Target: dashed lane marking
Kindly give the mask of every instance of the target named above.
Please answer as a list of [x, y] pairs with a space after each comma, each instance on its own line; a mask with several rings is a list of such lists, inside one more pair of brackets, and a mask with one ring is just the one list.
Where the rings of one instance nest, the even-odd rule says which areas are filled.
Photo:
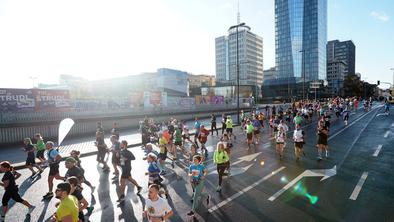
[[257, 186], [261, 183], [267, 180], [279, 172], [286, 168], [287, 167], [282, 166], [268, 175], [267, 175], [263, 178], [257, 181], [251, 185], [241, 190], [229, 197], [225, 200], [212, 207], [207, 211], [210, 213], [211, 213], [222, 207], [233, 200], [237, 198], [243, 194], [247, 192], [253, 188]]
[[368, 176], [368, 172], [364, 172], [361, 177], [353, 191], [350, 197], [349, 198], [349, 199], [354, 200], [356, 200], [362, 188], [362, 187]]
[[378, 145], [378, 146], [373, 155], [375, 157], [377, 157], [382, 147], [382, 145]]

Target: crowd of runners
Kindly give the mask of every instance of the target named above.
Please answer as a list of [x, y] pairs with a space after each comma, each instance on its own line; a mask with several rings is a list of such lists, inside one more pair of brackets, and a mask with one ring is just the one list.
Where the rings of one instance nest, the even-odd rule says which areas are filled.
[[[140, 122], [140, 128], [142, 139], [142, 146], [145, 152], [147, 183], [148, 198], [145, 205], [144, 214], [150, 221], [165, 221], [172, 216], [173, 212], [166, 199], [170, 198], [167, 188], [163, 182], [168, 171], [180, 162], [189, 168], [189, 179], [192, 190], [191, 201], [192, 205], [188, 216], [194, 216], [198, 206], [203, 203], [210, 205], [210, 197], [204, 189], [205, 179], [208, 174], [207, 162], [211, 158], [216, 166], [217, 176], [217, 192], [221, 192], [223, 177], [231, 177], [231, 154], [233, 149], [240, 149], [244, 147], [248, 150], [255, 148], [261, 143], [263, 133], [267, 133], [274, 142], [279, 161], [284, 158], [284, 151], [289, 143], [293, 143], [295, 160], [300, 161], [306, 154], [303, 148], [307, 138], [315, 135], [307, 135], [301, 127], [307, 124], [316, 124], [317, 148], [316, 154], [317, 162], [330, 157], [329, 152], [328, 139], [330, 131], [330, 123], [333, 118], [343, 119], [345, 125], [349, 123], [350, 114], [359, 109], [359, 100], [355, 98], [342, 98], [338, 97], [323, 102], [315, 101], [301, 101], [290, 104], [259, 107], [240, 114], [240, 125], [236, 128], [240, 128], [243, 133], [234, 135], [235, 120], [237, 116], [225, 114], [219, 115], [212, 114], [209, 122], [202, 122], [196, 117], [192, 126], [188, 126], [186, 122], [172, 118], [165, 122], [156, 122], [151, 118], [146, 118]], [[85, 221], [85, 214], [90, 215], [93, 209], [82, 195], [82, 190], [85, 185], [94, 193], [95, 186], [85, 178], [79, 151], [73, 150], [65, 160], [50, 140], [45, 143], [40, 133], [34, 136], [35, 145], [30, 138], [25, 138], [23, 151], [27, 153], [26, 165], [32, 173], [32, 179], [42, 173], [44, 169], [49, 168], [47, 193], [43, 196], [43, 200], [49, 200], [54, 196], [60, 200], [50, 221]], [[96, 132], [97, 161], [102, 167], [102, 173], [113, 173], [113, 180], [120, 180], [120, 193], [117, 202], [121, 203], [125, 202], [125, 190], [127, 180], [135, 185], [138, 196], [144, 188], [143, 182], [134, 180], [131, 173], [131, 161], [137, 159], [128, 148], [128, 142], [120, 139], [120, 132], [115, 122], [109, 136], [111, 144], [105, 144], [105, 131], [102, 124], [98, 121]], [[2, 221], [8, 210], [8, 203], [10, 199], [24, 204], [31, 211], [35, 208], [28, 201], [21, 198], [15, 181], [21, 176], [14, 170], [11, 163], [3, 160], [0, 165], [0, 170], [5, 174], [0, 185], [4, 187], [5, 191], [2, 201]], [[209, 153], [206, 143], [216, 136], [218, 141], [213, 152]], [[362, 102], [365, 112], [371, 110], [373, 100], [369, 99]], [[59, 172], [59, 163], [64, 160], [67, 172]], [[53, 193], [53, 183], [55, 179], [61, 181]], [[107, 165], [110, 158], [111, 166]], [[289, 130], [294, 127], [293, 133]]]

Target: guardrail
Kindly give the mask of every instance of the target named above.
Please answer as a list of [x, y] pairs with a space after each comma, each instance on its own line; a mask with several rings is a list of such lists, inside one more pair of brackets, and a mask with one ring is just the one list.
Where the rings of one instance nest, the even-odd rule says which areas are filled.
[[[203, 111], [214, 111], [218, 110], [233, 109], [237, 107], [233, 105], [199, 105], [194, 108], [184, 107], [167, 107], [143, 109], [133, 109], [111, 110], [100, 110], [90, 111], [74, 110], [70, 112], [36, 112], [22, 113], [0, 113], [0, 125], [7, 124], [23, 123], [27, 123], [48, 122], [59, 121], [65, 118], [80, 119], [87, 119], [108, 118], [124, 116], [129, 116], [127, 117], [145, 115], [150, 116], [166, 114], [168, 115], [175, 114], [183, 113], [188, 111], [192, 111], [197, 113]], [[244, 109], [248, 107], [244, 105], [240, 107]]]
[[[9, 144], [19, 144], [26, 137], [32, 137], [35, 133], [40, 133], [47, 139], [55, 139], [58, 134], [58, 125], [61, 119], [60, 118], [70, 117], [74, 119], [75, 124], [67, 136], [74, 137], [88, 135], [94, 135], [97, 121], [101, 121], [105, 129], [111, 129], [113, 122], [118, 122], [120, 127], [123, 129], [137, 128], [139, 126], [139, 122], [145, 115], [154, 117], [156, 121], [167, 121], [171, 116], [181, 120], [190, 120], [197, 116], [200, 118], [208, 117], [213, 111], [217, 114], [223, 112], [234, 112], [236, 109], [232, 107], [225, 106], [225, 107], [220, 106], [206, 109], [201, 108], [193, 110], [182, 110], [172, 111], [166, 110], [166, 112], [161, 111], [159, 112], [149, 112], [151, 113], [144, 112], [132, 115], [125, 115], [129, 113], [124, 113], [121, 115], [112, 113], [105, 115], [96, 115], [98, 116], [91, 115], [84, 118], [79, 115], [77, 119], [70, 116], [63, 116], [59, 115], [54, 117], [48, 116], [49, 117], [42, 116], [46, 120], [41, 119], [41, 121], [33, 122], [32, 119], [25, 119], [31, 121], [0, 124], [1, 129], [0, 132], [0, 147]], [[245, 109], [248, 107], [243, 107], [241, 108]], [[54, 119], [59, 118], [58, 121]]]

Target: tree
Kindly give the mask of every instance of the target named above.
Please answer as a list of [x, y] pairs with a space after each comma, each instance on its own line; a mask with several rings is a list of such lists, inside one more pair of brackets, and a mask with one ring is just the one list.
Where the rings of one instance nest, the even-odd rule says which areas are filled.
[[363, 83], [357, 75], [353, 74], [349, 74], [345, 77], [343, 86], [344, 92], [345, 97], [350, 96], [364, 96], [364, 85]]

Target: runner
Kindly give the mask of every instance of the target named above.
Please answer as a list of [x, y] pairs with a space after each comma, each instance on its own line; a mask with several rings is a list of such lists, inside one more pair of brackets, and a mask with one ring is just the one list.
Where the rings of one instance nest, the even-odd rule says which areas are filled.
[[227, 153], [229, 158], [228, 165], [226, 169], [225, 174], [228, 174], [226, 175], [231, 176], [230, 167], [231, 169], [230, 165], [231, 166], [230, 162], [231, 158], [231, 149], [233, 146], [227, 134], [225, 133], [219, 141], [223, 143], [225, 148], [224, 149]]
[[347, 106], [346, 106], [343, 112], [342, 113], [343, 119], [346, 127], [348, 125], [348, 121], [350, 116], [350, 112]]
[[122, 171], [120, 183], [120, 196], [117, 202], [121, 202], [122, 203], [125, 199], [125, 194], [126, 180], [127, 180], [134, 184], [137, 189], [137, 194], [138, 194], [142, 191], [142, 187], [132, 178], [131, 173], [131, 168], [132, 170], [131, 164], [131, 160], [135, 160], [135, 156], [128, 150], [127, 149], [127, 141], [123, 140], [121, 143], [120, 148], [121, 148], [120, 153], [120, 164]]
[[183, 142], [183, 146], [185, 146], [186, 142], [193, 143], [193, 142], [190, 138], [188, 126], [187, 128], [186, 124], [183, 128], [182, 135]]
[[120, 136], [120, 132], [118, 126], [118, 125], [115, 121], [113, 124], [113, 127], [111, 131], [111, 135], [113, 135], [117, 136], [118, 140]]
[[120, 143], [118, 140], [117, 136], [113, 135], [110, 138], [112, 145], [110, 149], [110, 150], [112, 153], [112, 157], [111, 161], [114, 169], [114, 179], [118, 178], [119, 174], [118, 165], [119, 167], [120, 161]]
[[52, 222], [66, 222], [64, 221], [71, 222], [76, 222], [78, 221], [79, 209], [79, 205], [78, 201], [76, 197], [70, 194], [71, 189], [71, 185], [68, 183], [61, 183], [57, 185], [56, 194], [56, 198], [61, 200], [57, 207], [56, 213], [54, 214], [50, 220]]
[[164, 222], [170, 218], [173, 214], [173, 212], [167, 201], [159, 196], [159, 187], [157, 184], [153, 184], [149, 186], [148, 200], [147, 198], [146, 200], [146, 204], [144, 210], [143, 216], [149, 218], [147, 219], [151, 222]]
[[161, 170], [160, 175], [165, 175], [166, 173], [165, 167], [165, 163], [167, 158], [167, 145], [168, 143], [166, 139], [161, 132], [159, 135], [159, 154], [158, 156], [162, 171]]
[[264, 121], [265, 117], [263, 113], [261, 112], [263, 111], [260, 111], [257, 118], [260, 123], [262, 129], [263, 127], [264, 129]]
[[[188, 163], [186, 164], [191, 165], [193, 162], [193, 157], [196, 155], [200, 155], [202, 157], [200, 153], [198, 153], [197, 148], [195, 144], [192, 144], [190, 147], [190, 151], [188, 157]], [[203, 163], [204, 159], [204, 157], [202, 160]]]
[[305, 143], [305, 132], [302, 130], [300, 125], [296, 125], [296, 129], [294, 131], [293, 136], [295, 152], [296, 160], [299, 161], [302, 153], [305, 157], [305, 153], [303, 150], [303, 146]]
[[300, 112], [297, 112], [295, 117], [294, 117], [293, 121], [295, 125], [301, 125], [302, 123], [302, 117], [300, 116]]
[[326, 152], [326, 157], [327, 159], [329, 155], [328, 148], [328, 130], [324, 123], [324, 119], [322, 117], [318, 125], [318, 140], [317, 144], [318, 150], [318, 155], [317, 160], [320, 161], [322, 160], [322, 153], [324, 149]]
[[108, 149], [108, 148], [104, 141], [104, 136], [103, 132], [97, 131], [96, 134], [96, 140], [95, 144], [98, 150], [97, 156], [96, 161], [97, 159], [98, 164], [103, 164], [103, 166], [102, 168], [104, 172], [109, 172], [110, 170], [109, 165], [108, 167], [107, 162], [105, 159], [106, 154], [108, 153], [109, 156]]
[[[83, 177], [84, 171], [77, 166], [76, 167], [77, 161], [72, 157], [68, 157], [65, 161], [65, 165], [66, 169], [68, 169], [64, 177], [66, 179], [72, 176], [78, 178], [79, 182], [82, 182], [84, 175]], [[79, 185], [81, 185], [80, 183]]]
[[[233, 134], [233, 122], [231, 118], [232, 117], [228, 115], [226, 121], [226, 131], [230, 139], [230, 142]], [[234, 139], [235, 141], [236, 137], [234, 134]]]
[[83, 177], [81, 183], [81, 184], [84, 183], [88, 186], [90, 187], [92, 193], [94, 193], [95, 187], [96, 186], [94, 186], [88, 181], [84, 175], [85, 170], [82, 168], [81, 163], [80, 156], [80, 152], [76, 150], [72, 150], [70, 154], [70, 156], [74, 158], [77, 161], [76, 166], [80, 168], [81, 169], [83, 173]]
[[30, 138], [25, 138], [24, 141], [25, 146], [23, 149], [27, 154], [27, 156], [25, 164], [29, 169], [32, 173], [31, 178], [35, 176], [37, 172], [32, 168], [35, 167], [36, 167], [39, 173], [42, 173], [43, 171], [41, 167], [37, 164], [35, 162], [35, 152], [34, 154], [35, 147], [34, 147]]
[[2, 210], [1, 221], [5, 221], [5, 217], [8, 211], [8, 203], [10, 199], [12, 199], [16, 202], [22, 203], [24, 205], [29, 208], [28, 214], [30, 215], [30, 213], [34, 210], [35, 206], [32, 205], [27, 201], [21, 198], [18, 187], [15, 182], [16, 178], [12, 172], [13, 171], [13, 167], [11, 166], [10, 162], [6, 161], [4, 161], [0, 163], [0, 172], [5, 174], [4, 175], [0, 183], [0, 186], [4, 187], [5, 191], [2, 198]]
[[[183, 154], [185, 152], [184, 147], [182, 136], [182, 131], [180, 127], [179, 126], [175, 126], [175, 131], [173, 135], [174, 141], [173, 140], [175, 148], [174, 152], [176, 153], [177, 152], [177, 148], [179, 148]], [[176, 154], [175, 156], [177, 156]]]
[[222, 182], [222, 178], [225, 174], [224, 173], [227, 168], [228, 168], [229, 162], [229, 157], [227, 153], [224, 149], [225, 149], [224, 143], [220, 142], [219, 142], [213, 156], [213, 162], [217, 164], [217, 170], [219, 179], [218, 184], [218, 186], [216, 190], [217, 192], [221, 192], [222, 186], [221, 188]]
[[276, 142], [276, 150], [279, 155], [280, 159], [281, 161], [283, 157], [283, 152], [285, 144], [286, 138], [286, 133], [283, 127], [279, 127], [279, 128], [275, 136]]
[[202, 163], [202, 157], [197, 155], [196, 154], [193, 158], [193, 162], [190, 166], [189, 169], [189, 173], [190, 181], [192, 188], [193, 192], [191, 201], [192, 203], [192, 208], [190, 212], [186, 215], [194, 217], [194, 213], [199, 205], [200, 201], [204, 198], [202, 197], [207, 195], [206, 202], [208, 206], [210, 201], [210, 196], [206, 193], [204, 191], [205, 177], [207, 176], [208, 172], [204, 165]]
[[277, 115], [273, 115], [274, 117], [273, 123], [273, 127], [274, 137], [278, 134], [277, 133], [279, 130], [278, 125], [279, 127], [280, 122], [279, 117]]
[[91, 207], [88, 209], [88, 203], [84, 197], [82, 193], [82, 189], [80, 186], [80, 182], [77, 177], [72, 176], [67, 179], [67, 181], [70, 185], [71, 187], [70, 194], [78, 199], [78, 207], [79, 213], [78, 215], [79, 221], [85, 221], [85, 217], [83, 213], [83, 210], [86, 209], [88, 210], [88, 215], [89, 214], [93, 211], [93, 207]]
[[253, 139], [254, 127], [250, 120], [248, 118], [246, 121], [246, 126], [245, 126], [246, 128], [245, 133], [246, 131], [247, 143], [248, 147], [247, 149], [248, 151], [251, 147], [251, 144], [254, 144], [255, 147], [257, 145], [253, 143]]
[[169, 131], [168, 129], [163, 131], [162, 137], [163, 137], [165, 141], [166, 153], [166, 157], [167, 155], [167, 151], [169, 151], [173, 156], [171, 164], [171, 165], [174, 170], [175, 164], [176, 159], [177, 161], [177, 157], [175, 156], [177, 153], [173, 151], [173, 145], [172, 136]]
[[37, 149], [36, 158], [38, 158], [41, 162], [41, 167], [46, 167], [48, 166], [46, 160], [45, 155], [44, 157], [45, 148], [45, 144], [43, 139], [40, 133], [37, 133], [35, 136], [36, 142], [35, 146]]
[[216, 117], [212, 112], [211, 117], [211, 132], [213, 137], [213, 132], [215, 131], [213, 131], [215, 128], [216, 132], [217, 136], [218, 136], [218, 132], [216, 120]]
[[60, 180], [64, 180], [64, 178], [59, 175], [59, 164], [62, 159], [62, 158], [59, 153], [58, 150], [54, 149], [54, 143], [51, 141], [47, 141], [46, 144], [47, 155], [47, 159], [49, 164], [49, 169], [50, 167], [48, 178], [48, 186], [49, 190], [48, 193], [43, 196], [44, 199], [48, 199], [53, 197], [53, 191], [52, 193], [53, 187], [53, 180], [55, 179]]
[[384, 104], [385, 113], [388, 115], [390, 114], [390, 103], [386, 97]]
[[195, 145], [196, 143], [197, 148], [199, 148], [197, 140], [199, 135], [199, 131], [201, 126], [201, 122], [199, 121], [197, 117], [195, 117], [194, 130], [195, 128], [194, 141]]
[[159, 192], [159, 196], [162, 196], [162, 194], [166, 194], [165, 195], [168, 200], [169, 196], [168, 191], [165, 185], [163, 184], [162, 183], [163, 180], [160, 175], [160, 168], [158, 163], [157, 162], [157, 156], [153, 153], [149, 153], [146, 160], [147, 160], [148, 164], [148, 172], [144, 174], [148, 175], [148, 189], [150, 185], [155, 184], [159, 186], [160, 187]]
[[198, 139], [201, 145], [201, 152], [204, 153], [205, 158], [209, 157], [208, 156], [208, 151], [205, 145], [207, 141], [209, 133], [209, 132], [202, 123], [199, 133], [198, 138]]
[[254, 135], [253, 137], [255, 146], [256, 145], [258, 145], [260, 141], [260, 130], [262, 127], [261, 122], [258, 118], [254, 118], [252, 123], [254, 128]]

